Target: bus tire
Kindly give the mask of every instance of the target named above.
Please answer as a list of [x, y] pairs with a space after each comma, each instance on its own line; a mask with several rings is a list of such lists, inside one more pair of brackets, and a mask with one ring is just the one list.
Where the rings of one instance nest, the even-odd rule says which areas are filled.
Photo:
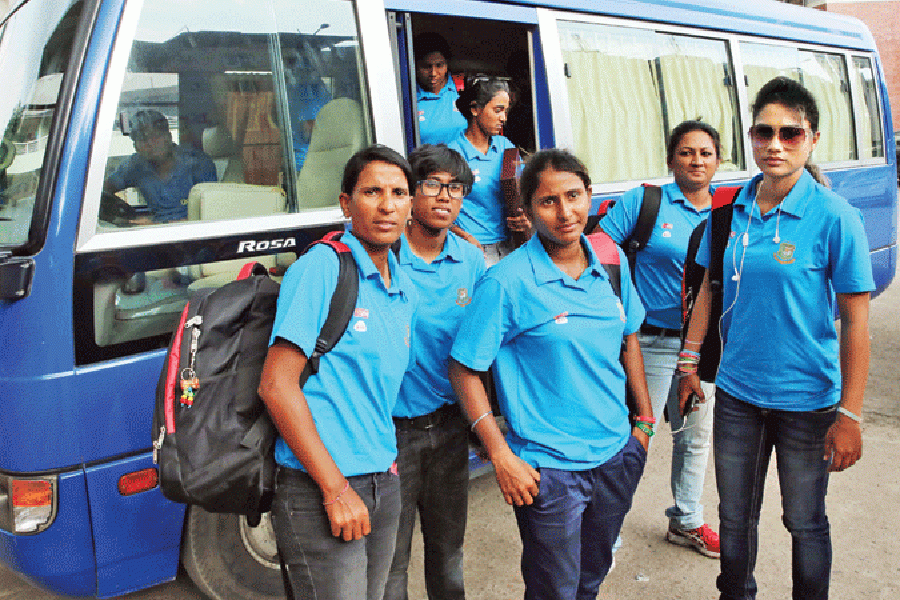
[[196, 506], [190, 506], [186, 517], [184, 538], [182, 548], [182, 563], [190, 578], [199, 589], [212, 600], [281, 600], [284, 596], [283, 581], [275, 549], [274, 535], [269, 514], [264, 514], [258, 527], [250, 528], [245, 517], [231, 514], [210, 513]]

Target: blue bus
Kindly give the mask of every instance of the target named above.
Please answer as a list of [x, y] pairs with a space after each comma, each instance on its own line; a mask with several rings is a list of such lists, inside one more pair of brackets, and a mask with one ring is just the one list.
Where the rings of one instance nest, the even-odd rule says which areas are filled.
[[[224, 284], [252, 257], [280, 276], [305, 244], [344, 223], [337, 202], [341, 166], [356, 149], [376, 141], [406, 152], [419, 141], [412, 44], [416, 33], [437, 32], [451, 42], [453, 75], [484, 73], [509, 76], [518, 102], [506, 127], [522, 149], [569, 147], [589, 165], [596, 205], [642, 182], [666, 182], [665, 139], [673, 126], [688, 117], [711, 122], [722, 134], [724, 160], [715, 182], [740, 184], [755, 173], [747, 133], [750, 100], [765, 81], [780, 73], [803, 82], [820, 100], [822, 138], [813, 156], [833, 183], [864, 215], [878, 291], [888, 287], [897, 264], [897, 192], [895, 144], [882, 66], [869, 30], [853, 19], [770, 1], [731, 3], [718, 0], [502, 0], [18, 0], [4, 22], [0, 44], [0, 125], [0, 348], [0, 559], [37, 585], [61, 594], [107, 598], [172, 580], [181, 566], [210, 598], [262, 600], [282, 595], [271, 527], [168, 502], [159, 491], [152, 457], [151, 412], [166, 345], [185, 301], [193, 291]], [[175, 204], [160, 212], [164, 193], [135, 175], [134, 151], [158, 142], [182, 158]]]

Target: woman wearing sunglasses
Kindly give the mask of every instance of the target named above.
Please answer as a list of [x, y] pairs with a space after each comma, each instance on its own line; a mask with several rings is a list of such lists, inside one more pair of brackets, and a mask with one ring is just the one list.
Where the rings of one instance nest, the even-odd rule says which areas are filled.
[[506, 215], [500, 182], [502, 164], [504, 151], [515, 147], [507, 138], [501, 135], [510, 105], [509, 87], [506, 81], [486, 76], [477, 76], [469, 81], [457, 101], [457, 106], [467, 120], [467, 129], [446, 145], [465, 157], [474, 175], [474, 183], [452, 231], [482, 248], [488, 266], [493, 265], [510, 250], [506, 242], [510, 231], [529, 231], [529, 221], [521, 211], [516, 215]]
[[[698, 410], [683, 417], [678, 405], [678, 387], [675, 366], [681, 346], [681, 286], [689, 240], [695, 227], [709, 215], [712, 196], [710, 183], [720, 164], [721, 143], [719, 133], [711, 125], [697, 121], [686, 121], [673, 128], [667, 147], [667, 163], [675, 181], [662, 186], [660, 206], [655, 226], [645, 248], [636, 254], [635, 286], [648, 313], [638, 336], [643, 355], [654, 415], [661, 417], [667, 404], [673, 435], [671, 482], [674, 505], [664, 511], [669, 521], [666, 537], [671, 543], [694, 548], [705, 556], [719, 558], [719, 537], [705, 521], [701, 500], [710, 445], [714, 385], [703, 383], [707, 402]], [[609, 211], [599, 225], [615, 241], [620, 244], [632, 236], [643, 203], [644, 187], [628, 191]]]
[[[868, 321], [869, 294], [874, 288], [868, 246], [858, 210], [819, 183], [805, 168], [820, 137], [818, 108], [810, 92], [792, 79], [779, 77], [762, 86], [752, 107], [753, 125], [750, 130], [754, 158], [761, 171], [735, 198], [730, 239], [724, 253], [723, 350], [716, 385], [713, 444], [720, 508], [721, 561], [717, 586], [723, 599], [754, 599], [758, 588], [753, 575], [758, 543], [757, 528], [769, 458], [774, 447], [783, 508], [783, 521], [793, 540], [793, 599], [827, 599], [832, 555], [829, 526], [824, 506], [829, 473], [850, 467], [862, 456], [860, 421], [869, 360]], [[710, 289], [707, 277], [696, 302], [686, 344], [703, 339], [708, 323]], [[690, 356], [683, 355], [678, 368], [688, 374], [680, 382], [679, 398], [683, 406], [691, 392], [704, 396], [697, 376], [691, 373]], [[697, 255], [698, 263], [709, 266], [709, 226]], [[838, 336], [834, 323], [835, 305], [843, 322]]]

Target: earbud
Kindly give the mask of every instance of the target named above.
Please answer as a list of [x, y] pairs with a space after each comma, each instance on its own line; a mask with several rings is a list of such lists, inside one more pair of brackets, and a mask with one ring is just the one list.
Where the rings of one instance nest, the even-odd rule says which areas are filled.
[[774, 238], [773, 237], [773, 242], [776, 243], [780, 243], [781, 238], [780, 237], [780, 236], [776, 234]]
[[742, 237], [742, 243], [744, 247], [747, 247], [749, 243], [749, 237], [748, 232], [745, 231]]
[[736, 273], [736, 274], [731, 277], [732, 281], [739, 281], [740, 279], [740, 275]]

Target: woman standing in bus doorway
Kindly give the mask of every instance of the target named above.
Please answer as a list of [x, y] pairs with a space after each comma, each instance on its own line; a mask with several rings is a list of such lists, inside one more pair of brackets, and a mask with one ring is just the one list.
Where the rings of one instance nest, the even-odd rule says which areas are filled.
[[[612, 561], [612, 549], [644, 468], [653, 419], [636, 332], [644, 318], [644, 310], [629, 277], [621, 277], [621, 298], [614, 292], [605, 269], [583, 234], [590, 206], [590, 178], [582, 162], [563, 150], [544, 150], [535, 154], [526, 165], [520, 180], [521, 196], [537, 234], [485, 274], [478, 284], [451, 351], [450, 379], [473, 429], [485, 446], [506, 502], [514, 507], [523, 546], [522, 567], [526, 599], [595, 598]], [[506, 441], [494, 420], [481, 374], [492, 367], [500, 407], [510, 428]], [[625, 400], [626, 375], [638, 404], [637, 426], [632, 428]], [[610, 241], [610, 245], [624, 263], [624, 253]], [[624, 364], [620, 360], [623, 336], [626, 344]]]
[[395, 547], [400, 507], [400, 485], [394, 461], [397, 453], [392, 411], [410, 359], [410, 329], [417, 296], [390, 249], [400, 236], [408, 218], [415, 179], [405, 158], [384, 146], [374, 146], [357, 152], [345, 166], [339, 200], [345, 216], [350, 218], [351, 230], [340, 239], [351, 248], [360, 276], [357, 306], [348, 328], [333, 349], [321, 357], [318, 371], [310, 376], [302, 390], [298, 383], [325, 319], [338, 276], [338, 261], [333, 251], [320, 245], [309, 250], [290, 267], [282, 284], [272, 338], [259, 389], [280, 434], [274, 451], [278, 467], [273, 512], [274, 529], [295, 597], [335, 600], [381, 600]]
[[467, 121], [456, 105], [459, 95], [456, 87], [450, 75], [449, 64], [451, 57], [450, 47], [446, 40], [438, 34], [429, 32], [416, 35], [413, 42], [417, 85], [417, 111], [420, 145], [429, 144], [447, 143], [456, 138], [467, 126]]
[[[757, 530], [769, 457], [775, 450], [785, 526], [792, 536], [794, 600], [825, 600], [828, 596], [832, 551], [825, 499], [829, 472], [846, 470], [862, 456], [860, 425], [869, 358], [868, 317], [870, 291], [874, 289], [868, 245], [858, 209], [817, 182], [805, 167], [819, 139], [817, 103], [807, 89], [789, 78], [777, 77], [762, 87], [752, 107], [753, 125], [750, 129], [754, 158], [762, 173], [753, 178], [735, 199], [730, 238], [724, 253], [723, 352], [716, 382], [713, 445], [720, 505], [721, 557], [717, 586], [724, 600], [756, 598], [757, 585], [753, 575], [758, 543]], [[708, 270], [692, 314], [687, 340], [703, 340], [709, 318], [710, 294]], [[691, 392], [704, 395], [689, 362], [679, 358], [679, 369], [688, 373], [680, 382], [680, 400], [683, 406]], [[708, 226], [696, 259], [707, 268], [710, 260], [710, 230]], [[842, 322], [839, 339], [834, 323], [835, 303]]]
[[[666, 539], [675, 544], [693, 547], [706, 556], [719, 558], [719, 536], [705, 523], [701, 499], [710, 445], [714, 385], [703, 383], [706, 399], [705, 405], [683, 417], [678, 404], [678, 379], [675, 374], [675, 367], [681, 346], [681, 286], [689, 240], [694, 229], [710, 212], [712, 193], [710, 183], [720, 163], [721, 146], [719, 133], [711, 125], [695, 121], [686, 121], [673, 128], [667, 147], [667, 162], [675, 182], [662, 186], [660, 206], [655, 225], [646, 246], [636, 254], [635, 286], [647, 312], [638, 337], [643, 355], [654, 415], [661, 416], [667, 406], [673, 434], [671, 488], [675, 504], [664, 512], [669, 520]], [[639, 187], [628, 192], [609, 211], [599, 225], [619, 245], [633, 235], [643, 201], [645, 188]]]
[[515, 146], [501, 134], [510, 104], [509, 87], [504, 80], [479, 75], [468, 83], [457, 101], [457, 106], [468, 122], [468, 127], [447, 145], [466, 159], [474, 175], [474, 184], [464, 203], [453, 232], [480, 246], [484, 252], [487, 266], [495, 264], [511, 250], [505, 243], [509, 236], [508, 230], [525, 232], [531, 228], [528, 219], [521, 211], [516, 215], [506, 215], [500, 182], [501, 170], [504, 151]]

